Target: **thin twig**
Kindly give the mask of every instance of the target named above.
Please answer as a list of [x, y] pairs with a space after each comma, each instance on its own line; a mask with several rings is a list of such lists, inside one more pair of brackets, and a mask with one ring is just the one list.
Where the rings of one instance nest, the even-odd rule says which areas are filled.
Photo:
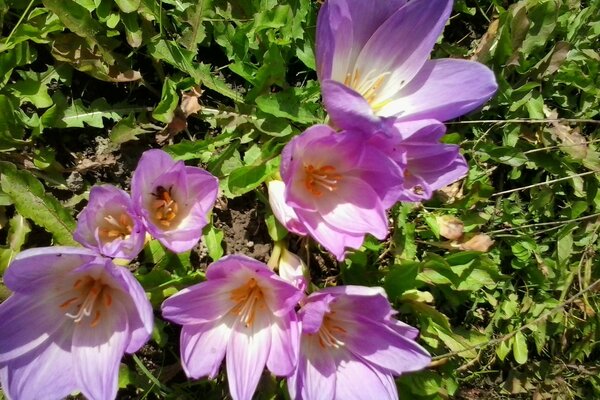
[[480, 120], [472, 120], [460, 121], [446, 122], [447, 125], [470, 124], [500, 123], [520, 123], [543, 124], [556, 122], [573, 123], [581, 123], [600, 124], [600, 120], [588, 119], [569, 119], [565, 118], [553, 119], [533, 119], [521, 118], [519, 119], [510, 119], [502, 120], [498, 119]]
[[462, 353], [487, 347], [488, 346], [501, 343], [509, 339], [528, 328], [535, 325], [551, 316], [555, 313], [561, 310], [568, 305], [574, 302], [600, 284], [600, 279], [598, 279], [589, 286], [583, 290], [582, 290], [565, 301], [565, 302], [542, 314], [537, 318], [523, 325], [517, 329], [499, 338], [490, 340], [490, 341], [467, 347], [463, 349], [446, 353], [438, 356], [432, 357], [432, 361], [436, 361], [441, 359], [453, 357]]
[[562, 181], [568, 180], [573, 178], [580, 177], [592, 174], [596, 174], [600, 172], [597, 171], [588, 171], [586, 172], [556, 179], [538, 183], [522, 187], [512, 189], [495, 193], [491, 195], [491, 197], [498, 196], [511, 193], [518, 191], [529, 189], [534, 188], [532, 187], [542, 186]]
[[577, 147], [593, 143], [599, 142], [600, 140], [600, 139], [595, 139], [593, 140], [592, 140], [575, 144], [561, 145], [556, 145], [539, 148], [534, 149], [526, 151], [525, 150], [522, 154], [524, 155], [542, 151], [560, 148]]
[[600, 216], [600, 213], [593, 214], [577, 218], [567, 220], [559, 221], [546, 222], [530, 224], [507, 228], [486, 232], [488, 234], [494, 234], [527, 228], [542, 226], [561, 225], [565, 225], [569, 223], [580, 221]]

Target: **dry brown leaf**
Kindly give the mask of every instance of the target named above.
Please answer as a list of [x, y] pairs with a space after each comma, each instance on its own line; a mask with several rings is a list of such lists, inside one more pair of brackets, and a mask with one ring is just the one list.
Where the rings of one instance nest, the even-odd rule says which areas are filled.
[[458, 247], [462, 250], [469, 251], [474, 251], [487, 252], [495, 242], [487, 234], [483, 234], [479, 233], [481, 234], [477, 234], [465, 242], [459, 243]]
[[[586, 137], [582, 136], [578, 127], [572, 128], [568, 125], [560, 121], [550, 121], [551, 126], [548, 129], [554, 140], [563, 145], [560, 149], [575, 159], [585, 159], [588, 154], [588, 149]], [[545, 114], [549, 119], [556, 120], [558, 119], [558, 114], [556, 110], [545, 110]]]
[[454, 216], [445, 215], [437, 217], [437, 222], [439, 226], [440, 235], [445, 238], [451, 240], [457, 240], [461, 238], [463, 234], [464, 230], [464, 225], [462, 221]]
[[181, 99], [180, 108], [184, 115], [187, 117], [200, 111], [202, 107], [199, 103], [199, 99], [204, 91], [198, 86], [196, 86], [189, 91], [183, 93]]
[[489, 58], [490, 49], [495, 42], [498, 33], [499, 21], [500, 20], [496, 19], [489, 25], [488, 29], [479, 42], [477, 47], [473, 53], [470, 59], [474, 61], [485, 63]]

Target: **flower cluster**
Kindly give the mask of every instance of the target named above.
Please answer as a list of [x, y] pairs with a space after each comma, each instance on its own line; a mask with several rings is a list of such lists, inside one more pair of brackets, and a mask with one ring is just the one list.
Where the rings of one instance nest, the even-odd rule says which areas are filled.
[[428, 352], [416, 343], [418, 330], [397, 320], [383, 289], [357, 286], [345, 286], [326, 288], [306, 296], [302, 288], [307, 287], [302, 262], [285, 249], [279, 264], [280, 273], [279, 277], [264, 264], [242, 255], [227, 256], [211, 264], [206, 273], [206, 281], [183, 290], [165, 301], [162, 306], [163, 316], [168, 320], [182, 325], [180, 348], [183, 367], [188, 377], [197, 378], [207, 376], [214, 379], [225, 358], [230, 394], [234, 400], [247, 400], [252, 399], [265, 365], [273, 375], [287, 377], [289, 394], [292, 399], [334, 399], [357, 398], [398, 399], [393, 376], [422, 369], [431, 362]]
[[387, 210], [398, 201], [416, 202], [429, 199], [435, 191], [463, 177], [469, 171], [457, 145], [444, 144], [439, 141], [446, 131], [442, 121], [460, 116], [480, 106], [495, 93], [497, 86], [492, 70], [476, 62], [452, 59], [428, 60], [429, 55], [452, 10], [453, 0], [395, 0], [378, 2], [373, 0], [327, 0], [320, 10], [317, 23], [316, 56], [318, 78], [321, 83], [323, 100], [332, 126], [314, 126], [293, 139], [283, 150], [280, 170], [281, 180], [269, 182], [269, 200], [274, 214], [289, 231], [299, 235], [309, 235], [340, 260], [345, 259], [345, 248], [358, 249], [368, 233], [381, 240], [387, 235]]
[[198, 242], [209, 211], [215, 202], [218, 189], [217, 179], [201, 168], [187, 167], [158, 149], [145, 152], [133, 176], [131, 195], [109, 184], [92, 188], [88, 204], [80, 214], [74, 238], [85, 247], [51, 247], [27, 250], [16, 256], [4, 275], [4, 283], [13, 293], [0, 307], [0, 382], [9, 399], [62, 398], [78, 390], [90, 399], [112, 399], [116, 397], [119, 366], [123, 353], [134, 353], [147, 342], [153, 329], [153, 312], [143, 288], [128, 269], [115, 263], [112, 259], [133, 260], [143, 248], [147, 231], [172, 251], [180, 252], [188, 250]]
[[[347, 249], [359, 249], [368, 233], [381, 241], [388, 235], [387, 211], [399, 201], [415, 202], [429, 199], [434, 191], [463, 177], [469, 169], [457, 146], [440, 142], [446, 128], [442, 122], [478, 108], [493, 95], [497, 87], [492, 71], [477, 63], [455, 59], [431, 60], [427, 59], [449, 16], [453, 0], [327, 0], [320, 10], [317, 23], [317, 71], [330, 124], [313, 126], [291, 140], [281, 152], [280, 178], [268, 183], [269, 199], [274, 216], [292, 233], [311, 236], [340, 261], [345, 258]], [[88, 205], [80, 212], [74, 238], [85, 247], [55, 247], [27, 250], [16, 256], [4, 275], [4, 283], [13, 293], [0, 307], [0, 382], [9, 399], [61, 398], [78, 391], [89, 399], [108, 400], [116, 397], [119, 365], [123, 354], [135, 352], [148, 341], [153, 327], [153, 310], [140, 283], [122, 263], [138, 256], [150, 235], [176, 254], [192, 249], [199, 240], [218, 193], [218, 180], [206, 171], [177, 162], [160, 149], [144, 152], [131, 180], [131, 194], [108, 184], [92, 188]], [[277, 244], [270, 266], [242, 255], [229, 255], [209, 265], [205, 281], [180, 291], [162, 303], [162, 316], [182, 326], [180, 349], [183, 369], [190, 378], [217, 377], [224, 359], [231, 396], [236, 400], [252, 399], [265, 367], [274, 375], [286, 378], [291, 399], [399, 398], [393, 377], [425, 368], [431, 361], [429, 353], [416, 342], [418, 330], [399, 321], [382, 288], [339, 286], [315, 290], [302, 260]]]

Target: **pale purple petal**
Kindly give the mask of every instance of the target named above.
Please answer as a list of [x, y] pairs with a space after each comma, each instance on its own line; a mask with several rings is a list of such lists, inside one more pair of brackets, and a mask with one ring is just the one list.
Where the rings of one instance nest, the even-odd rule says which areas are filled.
[[337, 371], [336, 394], [336, 399], [363, 400], [369, 400], [373, 399], [384, 400], [388, 399], [393, 400], [398, 399], [398, 395], [395, 383], [392, 375], [388, 372], [384, 372], [371, 365], [353, 357], [348, 354], [338, 353], [337, 361], [338, 365]]
[[185, 172], [186, 170], [188, 185], [188, 195], [190, 198], [194, 198], [198, 200], [197, 204], [201, 210], [203, 210], [205, 216], [214, 206], [218, 193], [218, 187], [219, 183], [217, 178], [209, 172], [197, 167], [186, 167]]
[[294, 370], [297, 364], [300, 338], [300, 325], [297, 319], [295, 311], [289, 312], [289, 318], [273, 321], [270, 327], [271, 339], [271, 346], [267, 361], [267, 367], [274, 375], [281, 376], [289, 376]]
[[79, 266], [93, 261], [99, 256], [90, 249], [75, 247], [59, 246], [27, 249], [16, 255], [14, 259], [5, 272], [3, 277], [4, 283], [11, 291], [31, 294], [45, 289], [50, 282], [54, 280], [55, 276], [72, 270]]
[[66, 318], [59, 308], [56, 295], [49, 294], [43, 297], [29, 296], [14, 294], [2, 303], [0, 309], [0, 363], [22, 356], [49, 340], [53, 340], [55, 334], [65, 323]]
[[291, 177], [292, 172], [293, 174], [293, 169], [290, 165], [294, 158], [298, 158], [298, 156], [302, 154], [297, 152], [302, 152], [307, 148], [311, 148], [311, 143], [320, 139], [328, 137], [336, 132], [328, 125], [313, 125], [307, 129], [301, 134], [295, 137], [286, 145], [282, 151], [281, 156], [280, 172], [283, 180], [288, 181]]
[[355, 249], [360, 248], [364, 240], [365, 234], [355, 234], [338, 230], [325, 223], [321, 216], [316, 213], [304, 212], [299, 210], [299, 215], [301, 212], [301, 219], [309, 233], [314, 239], [334, 255], [340, 261], [344, 260], [346, 248]]
[[267, 314], [259, 312], [255, 315], [254, 322], [247, 327], [239, 321], [234, 326], [230, 336], [226, 357], [226, 366], [230, 392], [231, 395], [234, 400], [251, 400], [255, 391], [261, 376], [269, 354], [271, 346], [271, 336], [269, 327], [272, 322]]
[[102, 322], [93, 328], [85, 320], [76, 326], [73, 338], [72, 350], [75, 367], [75, 374], [80, 385], [82, 393], [89, 399], [115, 399], [118, 388], [118, 375], [120, 362], [128, 342], [128, 330], [126, 313], [123, 307], [118, 303], [114, 303], [111, 307], [111, 313], [102, 316]]
[[370, 287], [355, 285], [341, 285], [339, 286], [323, 288], [309, 297], [310, 300], [315, 296], [330, 296], [336, 299], [335, 304], [336, 313], [344, 312], [353, 314], [357, 312], [367, 315], [376, 320], [385, 319], [393, 312], [385, 291], [380, 287]]
[[325, 315], [331, 311], [330, 305], [335, 299], [335, 297], [321, 290], [313, 293], [307, 298], [305, 303], [299, 311], [299, 316], [302, 322], [302, 332], [305, 334], [314, 334], [318, 332], [323, 322]]
[[329, 195], [324, 195], [320, 200], [318, 210], [326, 223], [340, 230], [351, 234], [370, 233], [379, 239], [383, 239], [387, 236], [388, 230], [386, 214], [379, 197], [372, 187], [363, 180], [349, 176], [345, 176], [342, 183], [336, 191]]
[[320, 79], [326, 79], [332, 77], [332, 66], [335, 71], [334, 76], [343, 80], [347, 71], [348, 65], [354, 64], [360, 50], [376, 30], [388, 17], [405, 4], [405, 0], [392, 0], [381, 2], [374, 0], [329, 0], [320, 8], [317, 23], [316, 57], [317, 63], [317, 69]]
[[127, 292], [128, 296], [123, 303], [127, 314], [130, 334], [129, 342], [125, 350], [128, 353], [133, 353], [143, 346], [148, 341], [153, 329], [154, 321], [153, 309], [146, 295], [145, 291], [128, 269], [116, 267], [115, 272], [120, 278], [124, 284], [123, 289]]
[[[354, 333], [347, 338], [346, 345], [351, 352], [369, 362], [390, 371], [396, 375], [423, 369], [431, 362], [431, 357], [427, 351], [411, 339], [400, 335], [389, 327], [369, 318], [366, 314], [355, 316], [354, 321], [346, 320], [343, 325]], [[364, 337], [369, 337], [368, 341], [363, 340]]]
[[386, 116], [395, 115], [404, 120], [413, 120], [427, 118], [431, 118], [443, 121], [455, 118], [476, 109], [491, 98], [497, 90], [497, 84], [493, 72], [484, 65], [470, 61], [451, 59], [440, 59], [428, 61], [410, 83], [405, 86], [394, 96], [394, 100], [380, 110], [379, 115]]
[[379, 73], [391, 72], [377, 97], [378, 101], [384, 101], [395, 94], [417, 74], [426, 61], [437, 39], [440, 35], [451, 13], [453, 4], [453, 0], [412, 0], [397, 11], [384, 22], [373, 34], [363, 48], [356, 62], [355, 69], [365, 74], [374, 69]]
[[302, 224], [298, 220], [298, 218], [293, 208], [286, 204], [284, 197], [285, 191], [285, 183], [281, 181], [277, 180], [268, 182], [269, 202], [273, 214], [284, 227], [289, 231], [298, 235], [304, 236], [308, 233]]
[[367, 151], [364, 152], [360, 164], [360, 168], [356, 172], [356, 177], [369, 184], [373, 189], [381, 200], [381, 204], [384, 209], [389, 209], [397, 202], [403, 187], [403, 171], [400, 165], [375, 147], [369, 146]]
[[2, 388], [9, 399], [28, 400], [51, 400], [64, 398], [76, 390], [79, 386], [75, 378], [71, 350], [71, 335], [69, 331], [55, 336], [53, 338], [26, 355], [6, 363], [0, 363], [0, 380]]
[[195, 379], [205, 376], [212, 378], [216, 377], [218, 373], [227, 348], [231, 332], [231, 321], [229, 323], [219, 320], [203, 324], [193, 325], [187, 325], [182, 328], [180, 339], [180, 349], [182, 365], [187, 376]]
[[332, 121], [337, 128], [348, 130], [358, 130], [367, 133], [376, 132], [385, 130], [386, 124], [384, 120], [376, 116], [368, 102], [363, 96], [351, 88], [339, 82], [326, 79], [321, 82], [321, 87], [324, 105]]
[[204, 323], [217, 320], [227, 314], [235, 304], [232, 301], [230, 292], [239, 286], [239, 282], [235, 280], [222, 279], [211, 279], [184, 289], [176, 294], [165, 300], [162, 305], [162, 314], [165, 319], [183, 325]]
[[326, 351], [319, 345], [318, 338], [302, 335], [300, 350], [301, 354], [297, 370], [288, 383], [291, 393], [295, 392], [296, 396], [292, 396], [292, 398], [310, 399], [331, 400], [337, 398], [335, 390], [337, 377], [336, 374], [336, 367], [332, 352]]

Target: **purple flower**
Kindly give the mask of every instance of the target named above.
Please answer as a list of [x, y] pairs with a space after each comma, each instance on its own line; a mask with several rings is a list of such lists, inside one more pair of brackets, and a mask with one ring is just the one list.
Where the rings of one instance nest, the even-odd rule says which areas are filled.
[[135, 171], [132, 178], [132, 198], [136, 209], [141, 216], [147, 231], [169, 249], [177, 253], [189, 250], [196, 245], [202, 234], [202, 229], [208, 222], [207, 215], [214, 205], [218, 190], [218, 180], [211, 174], [200, 168], [186, 166], [182, 161], [176, 162], [166, 152], [159, 150], [149, 150], [143, 154]]
[[414, 121], [397, 122], [389, 127], [387, 134], [377, 133], [369, 137], [369, 142], [388, 154], [404, 170], [404, 177], [403, 190], [397, 200], [416, 202], [430, 199], [434, 191], [452, 183], [465, 176], [468, 171], [468, 166], [464, 158], [459, 152], [459, 146], [440, 143], [439, 141], [446, 131], [445, 125], [435, 120], [420, 120]]
[[182, 325], [180, 349], [183, 367], [189, 377], [196, 378], [207, 376], [214, 378], [218, 373], [222, 361], [225, 356], [230, 393], [235, 400], [252, 398], [265, 365], [274, 375], [289, 376], [296, 366], [299, 335], [299, 327], [294, 309], [302, 294], [299, 290], [279, 277], [264, 264], [242, 255], [226, 256], [210, 265], [206, 273], [206, 281], [183, 290], [164, 302], [162, 308], [164, 318]]
[[392, 0], [388, 1], [370, 0], [328, 0], [322, 7], [318, 15], [316, 48], [317, 72], [321, 82], [324, 102], [332, 120], [338, 128], [385, 129], [391, 117], [398, 117], [404, 120], [431, 118], [443, 121], [462, 115], [478, 107], [493, 96], [497, 88], [495, 78], [491, 70], [479, 63], [464, 60], [450, 59], [428, 60], [429, 55], [452, 10], [452, 0]]
[[24, 400], [31, 399], [63, 398], [75, 391], [81, 391], [87, 399], [112, 399], [116, 396], [120, 361], [124, 353], [133, 353], [146, 343], [152, 331], [153, 321], [152, 309], [141, 286], [126, 268], [115, 266], [110, 259], [100, 257], [92, 250], [68, 247], [51, 247], [27, 250], [17, 255], [5, 273], [3, 282], [13, 293], [0, 307], [0, 381], [9, 398]]
[[94, 186], [91, 190], [88, 204], [79, 214], [77, 227], [74, 233], [74, 238], [83, 245], [105, 256], [130, 260], [136, 257], [143, 248], [145, 240], [145, 229], [136, 214], [130, 197], [126, 192], [111, 185]]
[[270, 200], [274, 214], [290, 231], [302, 235], [309, 234], [340, 260], [344, 259], [346, 247], [355, 249], [360, 247], [367, 232], [382, 240], [388, 233], [386, 210], [396, 202], [402, 187], [402, 172], [398, 164], [375, 146], [369, 144], [362, 133], [354, 131], [335, 132], [332, 128], [324, 125], [315, 125], [291, 140], [283, 150], [280, 171], [285, 187], [283, 191], [281, 184], [269, 185]]
[[430, 354], [415, 342], [419, 331], [393, 318], [394, 313], [382, 288], [370, 288], [358, 286], [340, 286], [326, 288], [309, 296], [299, 313], [302, 326], [302, 330], [298, 368], [288, 380], [288, 387], [291, 399], [397, 399], [398, 396], [393, 376], [423, 369], [430, 363]]

